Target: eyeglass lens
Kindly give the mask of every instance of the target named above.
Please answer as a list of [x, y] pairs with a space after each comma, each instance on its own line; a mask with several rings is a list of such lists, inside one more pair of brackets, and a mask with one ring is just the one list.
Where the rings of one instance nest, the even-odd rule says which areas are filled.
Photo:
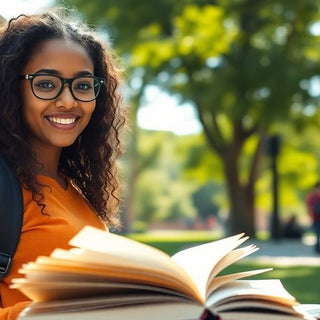
[[[38, 98], [43, 99], [54, 99], [58, 97], [61, 93], [63, 84], [64, 86], [63, 80], [58, 77], [50, 75], [37, 75], [33, 77], [32, 85], [32, 89], [34, 93]], [[97, 96], [99, 92], [100, 88], [100, 84], [99, 80], [93, 77], [81, 77], [75, 78], [72, 82], [72, 86], [70, 86], [70, 90], [75, 98], [81, 101], [89, 101], [94, 100]]]

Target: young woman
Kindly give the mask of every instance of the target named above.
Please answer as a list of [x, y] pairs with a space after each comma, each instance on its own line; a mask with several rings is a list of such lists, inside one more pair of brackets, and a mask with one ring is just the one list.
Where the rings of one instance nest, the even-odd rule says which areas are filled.
[[19, 244], [9, 273], [0, 284], [1, 301], [0, 306], [0, 319], [16, 319], [19, 313], [30, 303], [21, 292], [9, 288], [12, 279], [19, 277], [18, 270], [22, 264], [33, 260], [40, 255], [49, 255], [56, 247], [68, 248], [68, 241], [87, 224], [98, 228], [105, 229], [119, 224], [117, 211], [118, 199], [118, 186], [115, 167], [115, 161], [120, 154], [119, 131], [124, 122], [118, 89], [120, 82], [120, 74], [109, 49], [105, 49], [94, 33], [83, 26], [58, 13], [48, 12], [43, 14], [28, 16], [22, 15], [9, 21], [0, 31], [0, 154], [12, 167], [20, 179], [23, 190], [24, 210], [23, 225]]

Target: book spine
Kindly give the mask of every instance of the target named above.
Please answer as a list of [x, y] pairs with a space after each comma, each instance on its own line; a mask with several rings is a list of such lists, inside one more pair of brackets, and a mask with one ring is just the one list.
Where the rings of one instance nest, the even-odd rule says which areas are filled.
[[205, 310], [200, 319], [198, 320], [223, 320], [217, 315], [215, 315], [210, 312], [211, 311]]

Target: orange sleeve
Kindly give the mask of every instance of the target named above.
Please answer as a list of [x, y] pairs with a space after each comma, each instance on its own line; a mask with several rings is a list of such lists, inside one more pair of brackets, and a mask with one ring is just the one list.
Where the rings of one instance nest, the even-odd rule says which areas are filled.
[[30, 301], [22, 301], [24, 302], [20, 302], [10, 307], [4, 308], [0, 308], [0, 320], [16, 320], [21, 312], [32, 302]]

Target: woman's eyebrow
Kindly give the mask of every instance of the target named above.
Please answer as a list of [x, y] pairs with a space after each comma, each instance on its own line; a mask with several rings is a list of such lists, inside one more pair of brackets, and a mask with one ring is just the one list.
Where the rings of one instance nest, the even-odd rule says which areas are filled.
[[81, 72], [77, 72], [76, 75], [77, 76], [93, 76], [93, 73], [89, 71], [79, 71]]
[[51, 69], [40, 69], [36, 71], [35, 74], [36, 74], [40, 73], [38, 74], [44, 73], [48, 74], [59, 75], [59, 72], [57, 70]]
[[[58, 76], [62, 74], [56, 70], [52, 69], [40, 69], [36, 71], [35, 74], [43, 74], [43, 73], [47, 74], [58, 75]], [[93, 76], [92, 72], [85, 70], [84, 71], [80, 71], [75, 74], [75, 77], [84, 76]]]

